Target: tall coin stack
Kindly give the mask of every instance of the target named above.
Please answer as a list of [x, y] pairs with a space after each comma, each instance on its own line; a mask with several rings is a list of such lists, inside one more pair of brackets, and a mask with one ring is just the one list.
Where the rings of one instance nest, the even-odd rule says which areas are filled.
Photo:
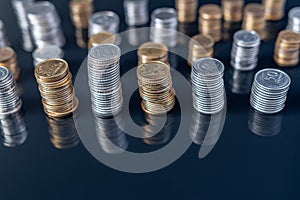
[[113, 33], [107, 32], [100, 32], [100, 33], [93, 35], [90, 37], [88, 45], [88, 49], [90, 49], [100, 44], [108, 43], [109, 44], [116, 44], [117, 40], [115, 35]]
[[41, 47], [50, 44], [56, 45], [61, 47], [64, 46], [65, 42], [65, 38], [61, 29], [61, 21], [57, 12], [56, 9], [52, 3], [45, 1], [40, 1], [35, 3], [28, 7], [27, 12], [27, 16], [30, 26], [31, 34], [36, 47]]
[[102, 32], [110, 32], [114, 34], [117, 34], [119, 30], [119, 26], [120, 22], [119, 16], [115, 13], [111, 11], [100, 11], [102, 12], [97, 12], [93, 14], [91, 18], [89, 20], [89, 37], [90, 37], [95, 34]]
[[198, 60], [193, 64], [192, 69], [191, 76], [193, 92], [193, 105], [196, 110], [204, 114], [213, 114], [217, 113], [223, 109], [225, 102], [225, 96], [223, 76], [224, 72], [224, 67], [223, 63], [216, 59], [210, 58], [203, 58]]
[[137, 69], [137, 73], [139, 89], [140, 95], [143, 100], [142, 101], [141, 106], [144, 112], [149, 113], [147, 114], [157, 115], [161, 114], [166, 113], [172, 110], [175, 104], [175, 91], [172, 85], [172, 79], [170, 71], [170, 67], [166, 64], [161, 62], [155, 61], [156, 62], [151, 62], [144, 64], [139, 65]]
[[250, 31], [240, 30], [234, 34], [234, 38], [232, 50], [231, 55], [231, 65], [236, 69], [245, 71], [254, 69], [257, 65], [259, 51], [260, 49], [260, 45], [261, 41], [259, 35], [254, 31]]
[[125, 20], [128, 26], [138, 26], [142, 25], [147, 24], [149, 20], [148, 11], [148, 0], [124, 0], [124, 4]]
[[39, 90], [41, 95], [45, 113], [49, 116], [54, 118], [58, 118], [67, 116], [71, 114], [75, 111], [78, 106], [78, 101], [76, 97], [75, 98], [75, 93], [72, 82], [72, 75], [69, 70], [68, 63], [61, 59], [49, 59], [38, 64], [35, 69], [35, 75], [37, 82], [39, 86]]
[[155, 43], [151, 42], [147, 42], [143, 44], [138, 48], [138, 65], [154, 61], [160, 61], [169, 65], [168, 52], [168, 47], [163, 44]]
[[53, 45], [49, 45], [35, 49], [32, 54], [34, 66], [35, 66], [39, 63], [46, 60], [54, 58], [58, 58], [62, 59], [64, 56], [64, 52], [59, 46]]
[[279, 34], [277, 38], [274, 55], [274, 59], [277, 64], [278, 65], [282, 67], [291, 67], [296, 66], [299, 62], [299, 58], [300, 38], [300, 34], [294, 32], [289, 30], [284, 30], [279, 33]]
[[5, 47], [0, 49], [0, 65], [3, 66], [4, 66], [9, 69], [9, 70], [12, 74], [15, 80], [19, 80], [20, 74], [20, 68], [18, 66], [17, 56], [15, 52], [12, 48], [8, 47]]
[[290, 77], [285, 73], [279, 70], [275, 69], [265, 69], [256, 73], [252, 87], [250, 99], [250, 103], [253, 108], [258, 111], [262, 113], [269, 114], [274, 114], [279, 112], [284, 109], [287, 98], [287, 94], [291, 83]]
[[213, 38], [215, 42], [219, 42], [222, 38], [222, 11], [220, 7], [220, 6], [213, 4], [207, 4], [202, 6], [201, 6], [199, 10], [199, 32], [204, 35], [208, 35], [212, 37]]
[[1, 19], [0, 21], [0, 48], [6, 47], [9, 46], [9, 42], [6, 34], [6, 30], [3, 22], [2, 21]]
[[263, 3], [265, 7], [265, 19], [268, 20], [277, 21], [275, 20], [280, 20], [284, 17], [285, 11], [285, 6], [286, 0], [263, 0]]
[[223, 15], [225, 21], [232, 22], [239, 22], [241, 21], [243, 16], [243, 12], [244, 0], [223, 0], [221, 1], [222, 5]]
[[295, 32], [300, 33], [300, 7], [295, 7], [290, 10], [288, 15], [289, 19], [288, 20], [288, 24], [287, 29], [291, 30]]
[[120, 67], [119, 63], [121, 54], [120, 48], [115, 45], [111, 44], [101, 44], [89, 50], [88, 61], [88, 76], [89, 84], [91, 95], [92, 107], [95, 115], [97, 116], [104, 117], [111, 116], [120, 112], [122, 108], [123, 100], [121, 84], [120, 79]]
[[176, 0], [176, 8], [178, 12], [178, 21], [182, 23], [192, 23], [196, 21], [197, 15], [198, 0]]

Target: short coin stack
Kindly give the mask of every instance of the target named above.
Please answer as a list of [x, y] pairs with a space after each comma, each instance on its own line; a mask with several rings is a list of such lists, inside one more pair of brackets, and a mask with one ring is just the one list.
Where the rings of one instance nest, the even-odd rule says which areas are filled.
[[6, 30], [4, 24], [1, 19], [0, 21], [0, 48], [1, 48], [9, 46], [8, 37], [7, 39]]
[[35, 75], [37, 82], [39, 86], [39, 90], [41, 95], [45, 113], [49, 116], [54, 118], [59, 117], [63, 117], [67, 116], [71, 114], [75, 111], [78, 106], [78, 101], [76, 97], [75, 98], [75, 93], [72, 82], [72, 75], [69, 70], [68, 63], [61, 59], [49, 59], [38, 64], [35, 69]]
[[231, 65], [235, 68], [239, 70], [243, 70], [245, 71], [254, 69], [257, 65], [259, 51], [260, 49], [260, 45], [261, 41], [259, 35], [254, 31], [250, 31], [240, 30], [234, 34], [234, 38], [232, 50], [231, 55]]
[[20, 68], [18, 67], [17, 56], [15, 52], [12, 48], [8, 47], [5, 47], [0, 49], [0, 65], [3, 66], [4, 66], [9, 69], [9, 70], [12, 74], [15, 79], [15, 80], [19, 80], [20, 74]]
[[166, 113], [172, 110], [175, 104], [175, 91], [172, 85], [172, 79], [170, 71], [170, 67], [164, 63], [160, 62], [149, 62], [151, 63], [142, 64], [138, 66], [137, 73], [140, 96], [143, 99], [141, 104], [143, 111], [149, 114], [157, 115], [161, 114]]
[[286, 0], [263, 0], [263, 3], [265, 7], [265, 18], [266, 20], [270, 20], [274, 21], [276, 20], [280, 20], [284, 17], [285, 11], [285, 6]]
[[46, 60], [54, 58], [58, 58], [62, 59], [64, 57], [64, 53], [62, 49], [58, 46], [54, 45], [49, 45], [35, 49], [32, 54], [34, 66], [35, 66], [39, 63]]
[[224, 72], [224, 67], [223, 63], [216, 59], [210, 58], [202, 58], [193, 63], [191, 77], [192, 82], [193, 94], [193, 105], [196, 110], [204, 114], [212, 114], [217, 113], [223, 109], [225, 102], [225, 96], [223, 76]]
[[148, 11], [148, 0], [124, 0], [124, 6], [125, 20], [128, 26], [138, 26], [146, 24], [149, 20]]
[[243, 16], [243, 12], [244, 0], [222, 0], [222, 7], [224, 20], [230, 22], [239, 22], [241, 21]]
[[291, 30], [295, 32], [300, 33], [300, 7], [296, 7], [292, 8], [289, 12], [288, 17], [289, 18], [288, 20], [288, 24], [287, 29]]
[[215, 4], [207, 4], [202, 6], [201, 6], [199, 10], [199, 32], [204, 35], [208, 35], [212, 37], [213, 38], [215, 42], [219, 42], [222, 38], [222, 12], [221, 7]]
[[276, 63], [280, 66], [285, 67], [289, 67], [296, 66], [299, 62], [299, 58], [300, 38], [300, 34], [294, 32], [289, 30], [284, 30], [279, 33], [279, 34], [277, 38], [274, 55], [274, 59]]
[[91, 36], [89, 40], [88, 49], [90, 49], [100, 44], [108, 43], [109, 44], [115, 44], [116, 42], [116, 37], [113, 33], [107, 32], [101, 32], [97, 34]]
[[168, 52], [168, 47], [163, 44], [155, 43], [151, 42], [147, 42], [143, 44], [138, 48], [138, 65], [154, 61], [160, 61], [169, 65]]
[[255, 75], [254, 82], [252, 86], [250, 101], [251, 106], [256, 110], [263, 113], [268, 114], [274, 114], [279, 112], [284, 109], [288, 91], [291, 83], [290, 77], [285, 73], [279, 70], [275, 69], [265, 69], [260, 71]]
[[197, 15], [198, 0], [176, 0], [176, 8], [178, 12], [178, 21], [182, 23], [191, 23], [196, 21]]

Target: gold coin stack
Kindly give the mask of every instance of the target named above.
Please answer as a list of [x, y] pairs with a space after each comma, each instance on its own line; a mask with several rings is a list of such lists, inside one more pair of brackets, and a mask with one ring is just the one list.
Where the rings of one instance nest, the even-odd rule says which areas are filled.
[[159, 61], [169, 65], [168, 52], [168, 48], [166, 45], [152, 42], [146, 42], [139, 47], [138, 52], [138, 65], [143, 64], [154, 61]]
[[208, 4], [201, 6], [199, 10], [199, 32], [204, 35], [208, 35], [212, 37], [213, 38], [215, 42], [219, 42], [222, 38], [222, 12], [220, 6], [213, 4]]
[[265, 19], [268, 20], [277, 21], [275, 20], [280, 20], [284, 17], [285, 11], [284, 12], [286, 0], [263, 0], [263, 3], [265, 7]]
[[189, 55], [188, 62], [190, 66], [197, 60], [201, 58], [209, 57], [213, 57], [214, 51], [214, 43], [215, 45], [213, 38], [207, 35], [194, 35], [190, 41], [189, 46]]
[[282, 67], [291, 67], [296, 66], [299, 62], [299, 58], [300, 38], [300, 34], [294, 32], [289, 30], [284, 30], [279, 33], [279, 34], [277, 38], [276, 44], [275, 46], [274, 59], [277, 64], [278, 65]]
[[0, 65], [6, 67], [12, 74], [15, 80], [19, 80], [20, 74], [20, 68], [18, 67], [17, 56], [15, 52], [12, 48], [8, 47], [5, 47], [0, 49]]
[[197, 15], [198, 0], [176, 0], [176, 8], [178, 12], [178, 21], [182, 23], [192, 23], [196, 21]]
[[262, 4], [254, 3], [249, 3], [251, 4], [247, 4], [245, 8], [244, 13], [243, 25], [242, 25], [244, 30], [249, 30], [249, 31], [253, 30], [257, 32], [262, 40], [264, 40], [266, 35], [266, 22], [264, 17], [265, 15], [265, 8]]
[[154, 115], [159, 115], [171, 111], [175, 104], [175, 91], [172, 85], [172, 79], [169, 66], [162, 62], [156, 62], [152, 62], [144, 64], [139, 65], [137, 71], [138, 82], [140, 95], [143, 100], [142, 101], [141, 106], [144, 112]]
[[100, 32], [100, 33], [93, 35], [90, 37], [88, 47], [90, 49], [100, 44], [108, 43], [109, 44], [115, 44], [116, 42], [116, 37], [113, 33], [107, 32]]
[[38, 64], [35, 69], [35, 75], [37, 82], [39, 86], [39, 90], [41, 95], [45, 113], [49, 116], [56, 118], [67, 116], [71, 114], [75, 111], [78, 106], [78, 101], [76, 97], [75, 98], [75, 93], [72, 82], [72, 75], [69, 70], [68, 63], [61, 59], [49, 59]]
[[222, 0], [222, 7], [224, 20], [230, 22], [239, 22], [241, 21], [243, 16], [243, 12], [244, 0]]

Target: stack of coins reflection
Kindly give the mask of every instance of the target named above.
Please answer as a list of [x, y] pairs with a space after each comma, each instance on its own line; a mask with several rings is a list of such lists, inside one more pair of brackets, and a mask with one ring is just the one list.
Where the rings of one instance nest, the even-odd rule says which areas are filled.
[[192, 69], [191, 76], [193, 92], [193, 105], [196, 110], [205, 114], [213, 114], [219, 112], [224, 107], [225, 101], [224, 80], [223, 82], [224, 67], [223, 63], [216, 59], [210, 58], [203, 58], [198, 60], [193, 64]]
[[243, 29], [245, 30], [249, 30], [249, 31], [253, 30], [257, 32], [262, 40], [264, 39], [266, 34], [265, 31], [266, 26], [265, 15], [265, 8], [262, 4], [254, 3], [249, 3], [251, 4], [247, 4], [244, 10]]
[[209, 57], [213, 57], [214, 51], [214, 39], [212, 38], [208, 35], [194, 35], [190, 41], [189, 46], [189, 55], [188, 62], [190, 66], [197, 60], [201, 58]]
[[212, 37], [213, 38], [215, 42], [219, 42], [222, 38], [222, 12], [220, 6], [213, 4], [208, 4], [201, 6], [199, 10], [199, 32], [204, 35], [208, 35]]
[[113, 33], [107, 32], [102, 32], [91, 36], [89, 40], [88, 49], [90, 49], [100, 44], [108, 43], [109, 44], [116, 44], [116, 37]]
[[31, 33], [34, 42], [37, 47], [46, 46], [44, 45], [50, 44], [57, 45], [61, 47], [65, 45], [65, 39], [62, 31], [60, 25], [61, 25], [61, 21], [57, 12], [56, 9], [52, 3], [44, 1], [40, 1], [35, 3], [28, 7], [27, 12], [27, 16], [30, 26]]
[[176, 0], [176, 8], [178, 12], [178, 21], [182, 23], [191, 23], [196, 21], [197, 15], [198, 0]]
[[291, 30], [295, 32], [300, 33], [300, 7], [296, 7], [290, 10], [288, 15], [289, 19], [288, 20], [288, 24], [287, 29]]
[[249, 94], [251, 90], [252, 82], [253, 84], [254, 74], [254, 70], [248, 71], [243, 71], [232, 68], [231, 71], [230, 82], [230, 86], [232, 93], [239, 94]]
[[236, 32], [241, 29], [241, 23], [239, 22], [234, 22], [224, 21], [223, 24], [223, 39], [227, 41], [230, 40], [232, 40], [235, 33]]
[[254, 69], [257, 65], [259, 51], [260, 49], [260, 45], [261, 41], [259, 35], [254, 31], [250, 31], [240, 30], [234, 34], [234, 38], [232, 50], [231, 55], [231, 65], [235, 68], [239, 70], [243, 70], [245, 71]]
[[243, 16], [243, 12], [244, 0], [222, 0], [222, 7], [224, 20], [230, 22], [239, 22], [241, 21]]
[[155, 115], [158, 114], [166, 113], [172, 110], [175, 104], [175, 90], [173, 89], [170, 68], [167, 64], [161, 62], [155, 61], [156, 62], [151, 62], [144, 64], [139, 65], [137, 71], [138, 82], [140, 95], [143, 100], [142, 101], [141, 105], [144, 112]]
[[15, 79], [15, 80], [19, 80], [20, 74], [20, 68], [18, 66], [17, 56], [15, 52], [12, 48], [8, 47], [5, 47], [0, 49], [0, 65], [3, 66], [4, 66], [9, 69], [9, 70], [12, 74]]
[[263, 0], [263, 3], [265, 7], [265, 19], [268, 20], [280, 20], [284, 17], [285, 11], [285, 6], [286, 0]]
[[170, 47], [172, 47], [176, 46], [177, 42], [177, 31], [176, 33], [178, 23], [177, 18], [177, 13], [175, 9], [171, 8], [159, 8], [155, 10], [154, 10], [151, 16], [151, 27], [153, 27], [150, 31], [150, 38], [153, 42], [165, 44]]
[[16, 16], [17, 18], [17, 22], [22, 34], [22, 46], [25, 51], [29, 51], [28, 52], [33, 50], [33, 45], [30, 33], [30, 31], [27, 17], [26, 16], [26, 9], [34, 3], [34, 0], [12, 0], [11, 2]]
[[120, 67], [119, 63], [121, 54], [120, 48], [115, 45], [111, 44], [101, 44], [89, 50], [88, 61], [88, 77], [91, 96], [92, 105], [95, 116], [111, 116], [115, 114], [120, 112], [122, 108], [123, 100], [121, 84], [120, 79]]
[[41, 95], [45, 113], [49, 116], [54, 118], [67, 116], [71, 114], [75, 111], [78, 106], [78, 101], [76, 97], [75, 98], [75, 93], [72, 82], [72, 75], [69, 70], [68, 63], [61, 59], [49, 59], [38, 64], [35, 69], [35, 75], [37, 82], [39, 86], [39, 90]]
[[300, 34], [294, 32], [289, 30], [284, 30], [279, 33], [279, 34], [277, 38], [274, 55], [274, 59], [277, 64], [278, 65], [284, 67], [289, 67], [296, 66], [299, 62], [299, 58], [300, 38]]
[[6, 34], [6, 30], [2, 21], [1, 19], [0, 21], [0, 48], [6, 47], [10, 45], [9, 44], [8, 39]]
[[284, 109], [288, 91], [291, 83], [290, 77], [285, 73], [279, 70], [273, 69], [265, 69], [260, 71], [255, 75], [255, 79], [253, 84], [251, 93], [250, 102], [251, 106], [256, 110], [262, 113], [270, 114], [274, 114], [279, 112]]
[[149, 20], [148, 11], [148, 0], [124, 0], [124, 6], [125, 20], [128, 26], [138, 26], [142, 25], [147, 24]]
[[54, 45], [49, 45], [35, 49], [32, 54], [34, 66], [35, 66], [39, 63], [46, 60], [54, 58], [58, 58], [62, 59], [64, 57], [64, 53], [62, 49], [58, 46]]
[[168, 65], [169, 65], [168, 52], [168, 47], [162, 44], [150, 42], [147, 42], [143, 44], [138, 48], [138, 65], [154, 61], [159, 61], [167, 64]]

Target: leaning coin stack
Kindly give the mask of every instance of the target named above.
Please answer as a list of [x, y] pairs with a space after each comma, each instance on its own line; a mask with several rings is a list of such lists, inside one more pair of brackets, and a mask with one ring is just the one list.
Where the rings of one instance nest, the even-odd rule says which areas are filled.
[[138, 65], [154, 61], [159, 61], [169, 65], [168, 52], [168, 47], [162, 44], [150, 42], [147, 42], [143, 44], [138, 48]]
[[295, 7], [290, 10], [288, 15], [289, 19], [288, 20], [288, 24], [287, 29], [291, 30], [295, 32], [300, 33], [300, 7]]
[[189, 55], [188, 62], [190, 66], [197, 60], [201, 58], [209, 57], [213, 57], [214, 51], [214, 43], [215, 45], [213, 38], [207, 35], [194, 35], [190, 41], [189, 46]]
[[148, 11], [148, 0], [124, 0], [124, 6], [125, 20], [128, 26], [138, 26], [142, 25], [147, 24], [149, 20]]
[[90, 49], [100, 44], [108, 43], [109, 44], [116, 44], [117, 40], [116, 41], [116, 37], [113, 33], [107, 32], [100, 32], [100, 33], [93, 35], [90, 37], [88, 45], [88, 49]]
[[247, 4], [244, 10], [244, 15], [243, 24], [242, 26], [244, 30], [249, 30], [249, 31], [253, 30], [257, 32], [262, 40], [264, 40], [266, 35], [266, 30], [265, 12], [265, 8], [262, 4], [254, 3], [249, 3], [251, 4]]
[[0, 49], [0, 66], [4, 66], [9, 69], [9, 70], [12, 74], [15, 80], [19, 80], [20, 74], [20, 68], [18, 66], [17, 56], [15, 52], [12, 48], [8, 47], [5, 47]]
[[6, 47], [9, 46], [8, 37], [7, 39], [6, 30], [4, 26], [4, 22], [3, 24], [2, 20], [0, 20], [0, 48]]
[[212, 37], [213, 38], [215, 42], [219, 42], [222, 38], [222, 12], [220, 6], [213, 4], [208, 4], [201, 6], [199, 10], [199, 32], [204, 35], [208, 35]]
[[251, 106], [256, 110], [262, 113], [269, 114], [274, 114], [279, 112], [284, 109], [287, 98], [287, 94], [291, 83], [290, 77], [285, 73], [279, 70], [275, 69], [265, 69], [260, 71], [255, 75], [254, 82], [252, 86], [250, 101]]
[[49, 116], [54, 118], [59, 117], [63, 117], [67, 116], [71, 114], [75, 111], [78, 106], [78, 101], [76, 97], [75, 98], [75, 93], [72, 82], [72, 75], [69, 70], [68, 63], [61, 59], [49, 59], [38, 64], [35, 69], [35, 75], [37, 82], [39, 86], [39, 90], [41, 95], [45, 113]]
[[284, 17], [285, 11], [285, 6], [286, 0], [263, 0], [263, 3], [265, 7], [265, 18], [266, 20], [270, 20], [274, 21], [276, 20], [280, 20]]
[[176, 8], [178, 12], [178, 21], [182, 23], [192, 23], [196, 21], [197, 15], [198, 0], [176, 0]]
[[222, 0], [222, 7], [224, 20], [230, 22], [239, 22], [241, 21], [243, 16], [243, 12], [244, 0]]
[[274, 59], [277, 64], [278, 65], [282, 67], [291, 67], [296, 66], [299, 62], [299, 58], [300, 38], [300, 34], [294, 32], [289, 30], [284, 30], [279, 33], [279, 34], [277, 38], [274, 55]]
[[64, 52], [59, 46], [53, 45], [49, 45], [35, 49], [32, 54], [34, 66], [35, 66], [39, 63], [46, 60], [54, 58], [58, 58], [62, 59], [64, 56]]
[[248, 71], [252, 70], [257, 66], [258, 56], [260, 48], [260, 45], [261, 41], [259, 36], [255, 31], [251, 31], [241, 30], [234, 34], [234, 38], [232, 50], [231, 55], [231, 64], [234, 68], [239, 70]]
[[193, 64], [192, 69], [191, 76], [193, 92], [193, 105], [196, 110], [204, 114], [212, 114], [217, 113], [223, 109], [225, 102], [225, 96], [223, 76], [224, 72], [224, 67], [223, 63], [216, 59], [210, 58], [203, 58], [198, 60]]
[[27, 15], [28, 21], [30, 25], [31, 34], [36, 47], [39, 47], [44, 46], [50, 44], [57, 45], [61, 47], [64, 46], [65, 42], [65, 38], [61, 29], [61, 21], [57, 12], [56, 9], [52, 3], [45, 1], [41, 1], [35, 3], [28, 7], [27, 11]]
[[120, 66], [119, 62], [120, 60], [121, 52], [120, 48], [115, 45], [111, 44], [101, 44], [89, 50], [88, 61], [88, 76], [89, 84], [91, 95], [92, 107], [95, 115], [102, 117], [111, 116], [120, 112], [122, 108], [123, 102], [122, 90], [121, 86], [120, 77]]
[[175, 91], [172, 85], [172, 79], [170, 71], [170, 67], [166, 64], [161, 62], [155, 61], [156, 62], [151, 62], [144, 64], [139, 65], [137, 69], [137, 73], [139, 89], [140, 95], [143, 100], [142, 101], [141, 106], [144, 112], [155, 115], [166, 113], [172, 110], [175, 104]]

